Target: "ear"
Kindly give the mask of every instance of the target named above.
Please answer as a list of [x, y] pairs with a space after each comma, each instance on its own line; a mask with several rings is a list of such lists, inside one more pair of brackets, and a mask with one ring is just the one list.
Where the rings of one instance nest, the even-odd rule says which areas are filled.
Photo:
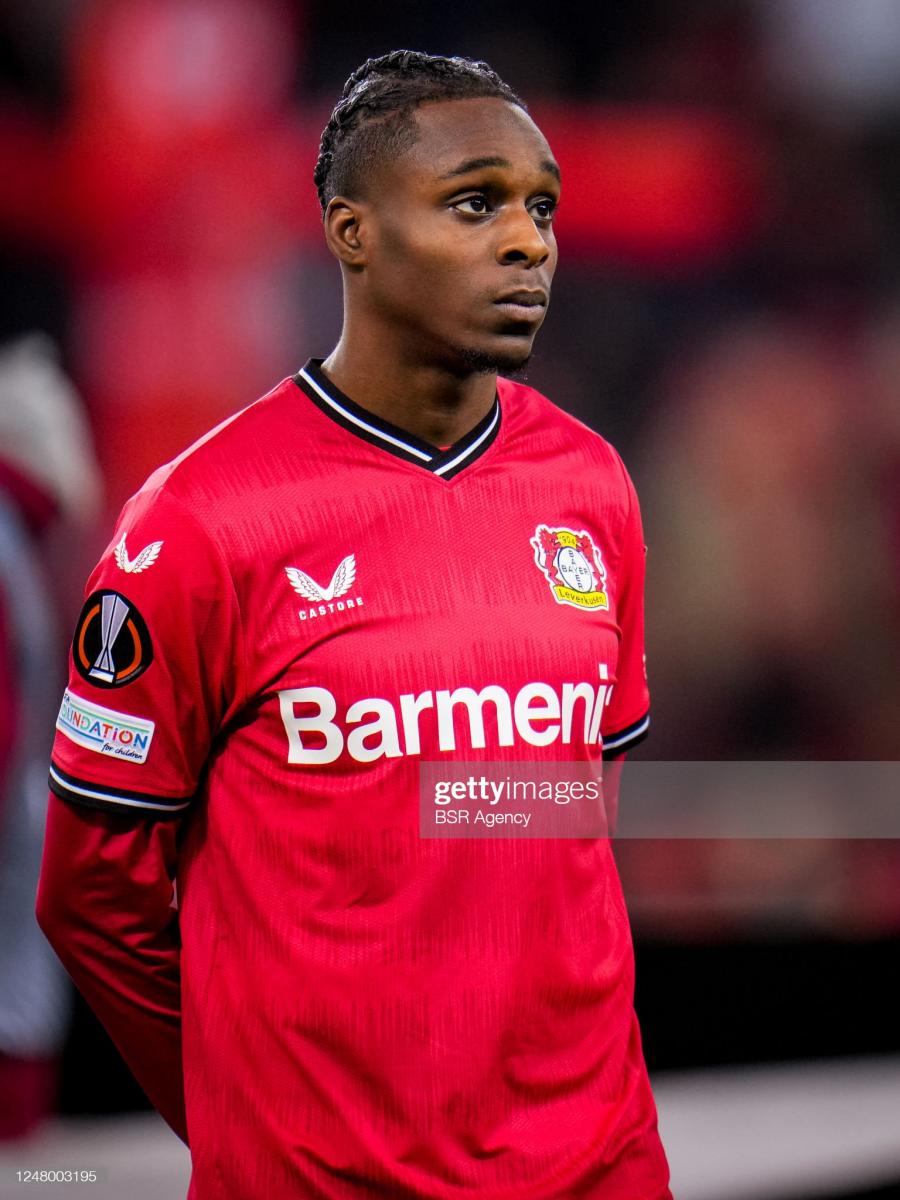
[[354, 268], [361, 268], [367, 265], [366, 242], [367, 224], [365, 219], [367, 215], [367, 206], [362, 202], [354, 201], [342, 196], [336, 196], [329, 203], [324, 216], [324, 227], [326, 242], [331, 253], [344, 265]]

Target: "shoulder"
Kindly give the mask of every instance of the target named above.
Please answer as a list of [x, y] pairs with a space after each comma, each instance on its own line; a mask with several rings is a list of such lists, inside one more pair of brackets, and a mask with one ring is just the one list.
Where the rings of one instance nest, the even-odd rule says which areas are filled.
[[608, 485], [621, 489], [630, 506], [633, 485], [623, 461], [615, 447], [600, 434], [564, 410], [536, 389], [515, 381], [499, 378], [498, 391], [505, 418], [508, 414], [517, 434], [527, 439], [534, 447], [536, 452], [561, 454], [573, 461], [577, 459], [580, 469], [598, 473]]
[[299, 419], [296, 384], [289, 378], [282, 381], [261, 397], [215, 426], [169, 462], [159, 467], [144, 484], [144, 489], [166, 489], [175, 495], [190, 495], [209, 487], [210, 480], [221, 481], [228, 479], [236, 490], [245, 491], [257, 481], [249, 476], [272, 452], [273, 445], [288, 432], [297, 438]]
[[126, 504], [126, 509], [143, 512], [151, 508], [181, 509], [198, 526], [214, 526], [247, 512], [248, 505], [259, 511], [267, 479], [267, 466], [275, 447], [284, 448], [289, 441], [299, 444], [302, 427], [293, 381], [288, 377], [261, 397], [215, 426], [171, 460], [155, 470]]

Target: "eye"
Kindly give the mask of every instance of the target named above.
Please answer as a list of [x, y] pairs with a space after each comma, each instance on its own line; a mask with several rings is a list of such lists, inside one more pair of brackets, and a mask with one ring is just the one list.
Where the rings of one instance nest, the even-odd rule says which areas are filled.
[[478, 216], [485, 215], [491, 210], [487, 200], [483, 194], [476, 194], [464, 198], [453, 203], [452, 208], [466, 215], [474, 215]]
[[554, 199], [545, 196], [537, 199], [530, 205], [530, 210], [534, 219], [540, 223], [549, 224], [552, 220], [557, 208], [557, 203]]

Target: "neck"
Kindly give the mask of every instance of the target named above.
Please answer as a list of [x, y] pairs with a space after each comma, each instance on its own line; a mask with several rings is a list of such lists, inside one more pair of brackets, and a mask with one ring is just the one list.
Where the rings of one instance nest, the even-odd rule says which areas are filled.
[[362, 330], [351, 329], [347, 321], [338, 344], [323, 364], [323, 371], [341, 391], [370, 412], [435, 446], [451, 445], [467, 434], [490, 411], [496, 392], [496, 374], [461, 373], [425, 360], [423, 354], [405, 353], [384, 336], [366, 336]]

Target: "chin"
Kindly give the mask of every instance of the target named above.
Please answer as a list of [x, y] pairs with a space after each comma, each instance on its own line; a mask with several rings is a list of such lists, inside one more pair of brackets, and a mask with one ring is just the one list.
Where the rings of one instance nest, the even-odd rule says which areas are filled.
[[490, 374], [517, 375], [524, 371], [532, 355], [532, 346], [530, 342], [523, 346], [513, 346], [493, 348], [458, 347], [455, 351], [456, 356], [468, 370], [481, 374]]

